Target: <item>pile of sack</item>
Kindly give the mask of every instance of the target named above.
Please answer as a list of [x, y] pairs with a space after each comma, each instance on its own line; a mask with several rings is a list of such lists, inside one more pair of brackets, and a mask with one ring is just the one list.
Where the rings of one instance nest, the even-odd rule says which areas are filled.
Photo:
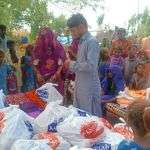
[[63, 98], [58, 92], [52, 84], [47, 84], [35, 91], [43, 101], [46, 101], [47, 105], [45, 109], [35, 118], [31, 117], [17, 106], [15, 105], [11, 105], [5, 108], [5, 97], [1, 90], [0, 97], [0, 150], [93, 150], [91, 149], [100, 150], [115, 150], [121, 141], [124, 140], [124, 136], [114, 131], [114, 129], [108, 121], [104, 119], [93, 116], [84, 111], [78, 109], [72, 106], [68, 107], [61, 106]]

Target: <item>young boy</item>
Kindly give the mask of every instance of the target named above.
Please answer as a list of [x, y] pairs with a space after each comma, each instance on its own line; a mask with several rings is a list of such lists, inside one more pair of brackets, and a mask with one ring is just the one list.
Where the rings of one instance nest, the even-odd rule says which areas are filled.
[[4, 63], [5, 54], [4, 53], [1, 49], [0, 52], [0, 89], [2, 89], [5, 95], [6, 94], [7, 95], [8, 94], [7, 83], [7, 78], [10, 72], [11, 72], [11, 68], [8, 64]]
[[124, 73], [126, 84], [128, 87], [129, 85], [129, 84], [131, 80], [131, 78], [135, 72], [135, 69], [138, 61], [137, 61], [136, 57], [137, 47], [135, 46], [133, 46], [129, 51], [128, 57], [125, 59], [124, 68]]

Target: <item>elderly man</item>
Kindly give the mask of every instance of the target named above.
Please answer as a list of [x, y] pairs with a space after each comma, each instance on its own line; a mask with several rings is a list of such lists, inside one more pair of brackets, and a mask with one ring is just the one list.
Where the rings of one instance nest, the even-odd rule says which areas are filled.
[[74, 106], [78, 108], [86, 111], [92, 114], [97, 116], [101, 116], [101, 112], [100, 93], [100, 83], [98, 75], [98, 62], [100, 49], [98, 44], [96, 40], [88, 31], [88, 25], [86, 19], [80, 14], [75, 14], [68, 20], [67, 24], [70, 29], [72, 35], [74, 39], [80, 39], [78, 49], [77, 60], [73, 60], [68, 64], [70, 68], [71, 71], [75, 72], [76, 76], [75, 82], [74, 105]]

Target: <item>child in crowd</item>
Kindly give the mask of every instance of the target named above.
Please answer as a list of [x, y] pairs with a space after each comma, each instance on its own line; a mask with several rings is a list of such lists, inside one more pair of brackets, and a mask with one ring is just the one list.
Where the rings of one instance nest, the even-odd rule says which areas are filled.
[[19, 61], [16, 54], [16, 48], [15, 48], [16, 46], [15, 41], [11, 40], [10, 40], [8, 41], [7, 42], [7, 46], [9, 50], [10, 54], [11, 62], [10, 60], [12, 67], [12, 68], [11, 72], [8, 77], [7, 79], [8, 81], [7, 80], [8, 85], [7, 83], [8, 89], [8, 94], [16, 94], [18, 91], [18, 87], [20, 87], [19, 85], [21, 77], [20, 79], [20, 77], [21, 75], [19, 71], [19, 63], [18, 63]]
[[15, 41], [11, 40], [7, 41], [7, 46], [9, 50], [12, 63], [15, 64], [17, 64], [19, 61], [16, 54], [16, 49], [15, 48], [16, 46]]
[[22, 79], [22, 86], [21, 90], [22, 92], [26, 92], [37, 88], [36, 79], [36, 77], [34, 67], [32, 63], [31, 50], [30, 48], [26, 48], [26, 52], [25, 57], [24, 55], [21, 59], [21, 63]]
[[145, 73], [145, 65], [141, 63], [137, 64], [137, 65], [135, 69], [135, 72], [132, 77], [130, 84], [129, 88], [130, 86], [130, 89], [136, 90], [139, 90], [146, 89], [147, 85], [146, 87], [147, 83], [147, 79]]
[[105, 48], [101, 50], [100, 53], [99, 69], [99, 73], [100, 81], [101, 83], [105, 77], [106, 70], [109, 68], [109, 52], [107, 48]]
[[125, 141], [127, 140], [122, 141], [118, 147], [118, 150], [133, 150], [131, 149], [138, 150], [150, 150], [150, 114], [150, 105], [149, 101], [144, 100], [137, 100], [139, 101], [135, 101], [128, 107], [127, 116], [127, 124], [132, 128], [134, 135], [134, 141]]
[[116, 65], [120, 67], [121, 67], [122, 71], [123, 70], [124, 62], [124, 60], [122, 56], [122, 49], [121, 48], [117, 48], [114, 52], [112, 56], [111, 57], [110, 62], [110, 66]]
[[6, 94], [7, 96], [8, 92], [7, 83], [7, 78], [9, 74], [11, 71], [11, 66], [10, 66], [4, 62], [5, 56], [4, 52], [1, 50], [0, 51], [0, 89], [2, 89], [5, 95]]
[[124, 90], [125, 86], [125, 83], [122, 71], [120, 67], [115, 65], [116, 66], [113, 66], [108, 69], [107, 69], [106, 73], [106, 77], [104, 79], [101, 83], [102, 91], [103, 91], [102, 100], [108, 100], [115, 97], [119, 92]]
[[130, 48], [128, 56], [125, 60], [124, 67], [124, 74], [126, 83], [126, 87], [127, 85], [128, 87], [131, 80], [131, 78], [135, 72], [135, 69], [138, 62], [136, 56], [137, 49], [136, 45], [133, 45], [131, 49]]
[[104, 118], [106, 116], [106, 112], [105, 105], [107, 102], [113, 101], [120, 91], [124, 91], [125, 86], [125, 82], [123, 76], [122, 69], [118, 66], [114, 65], [116, 66], [113, 66], [106, 70], [106, 76], [102, 82], [101, 83], [102, 93], [101, 97], [102, 105], [102, 112]]

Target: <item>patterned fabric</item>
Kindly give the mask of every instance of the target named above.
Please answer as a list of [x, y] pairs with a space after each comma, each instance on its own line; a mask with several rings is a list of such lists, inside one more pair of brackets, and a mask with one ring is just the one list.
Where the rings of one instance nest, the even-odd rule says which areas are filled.
[[106, 106], [106, 110], [111, 113], [112, 113], [118, 117], [120, 117], [125, 118], [126, 117], [127, 109], [125, 108], [120, 107], [120, 105], [116, 103], [107, 103]]
[[17, 79], [16, 75], [14, 71], [12, 71], [7, 78], [7, 84], [8, 90], [8, 94], [16, 94], [18, 91], [17, 83]]
[[31, 101], [29, 99], [25, 94], [26, 93], [17, 93], [19, 94], [14, 94], [6, 96], [6, 100], [5, 100], [7, 104], [15, 105], [19, 105], [23, 103]]
[[7, 95], [8, 94], [7, 81], [7, 77], [11, 71], [11, 67], [9, 65], [5, 64], [1, 64], [0, 67], [0, 89], [2, 89], [5, 95], [6, 94]]
[[110, 66], [116, 65], [123, 69], [124, 64], [124, 60], [122, 56], [119, 57], [111, 56], [110, 62]]
[[130, 41], [129, 41], [125, 39], [115, 39], [117, 40], [113, 40], [112, 43], [111, 53], [112, 55], [114, 51], [119, 48], [123, 50], [123, 53], [122, 55], [125, 59], [128, 55], [128, 52], [131, 47], [131, 45]]
[[[37, 69], [40, 74], [41, 74], [45, 81], [49, 80], [55, 75], [60, 76], [59, 79], [60, 81], [62, 78], [62, 77], [60, 73], [61, 72], [60, 70], [62, 65], [65, 58], [65, 52], [63, 46], [58, 42], [57, 38], [53, 32], [48, 28], [43, 28], [39, 33], [37, 38], [33, 52], [33, 58], [34, 60], [38, 60], [39, 62], [37, 66]], [[59, 89], [62, 94], [63, 92], [63, 87], [59, 85], [60, 86]]]

